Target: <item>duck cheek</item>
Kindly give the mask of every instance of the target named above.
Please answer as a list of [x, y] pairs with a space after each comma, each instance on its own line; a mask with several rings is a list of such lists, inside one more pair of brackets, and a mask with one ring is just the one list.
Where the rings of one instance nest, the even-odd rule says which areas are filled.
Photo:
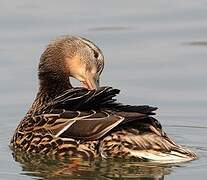
[[76, 79], [81, 82], [84, 82], [85, 80], [85, 79], [81, 73], [74, 73], [76, 74], [71, 74], [70, 76]]

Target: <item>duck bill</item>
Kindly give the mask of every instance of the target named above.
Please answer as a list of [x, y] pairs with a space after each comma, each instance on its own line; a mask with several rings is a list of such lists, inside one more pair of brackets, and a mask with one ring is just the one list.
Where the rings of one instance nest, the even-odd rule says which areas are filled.
[[93, 77], [89, 77], [91, 76], [87, 77], [84, 81], [82, 81], [83, 86], [89, 90], [97, 90], [99, 86], [99, 80], [97, 80]]

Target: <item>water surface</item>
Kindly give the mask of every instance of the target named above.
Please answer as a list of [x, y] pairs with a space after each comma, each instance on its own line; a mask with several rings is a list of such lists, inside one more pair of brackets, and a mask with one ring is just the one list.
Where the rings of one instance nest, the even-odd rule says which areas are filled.
[[[207, 123], [206, 119], [207, 101], [207, 60], [207, 4], [205, 0], [189, 1], [182, 0], [168, 1], [161, 0], [137, 1], [132, 0], [126, 1], [110, 0], [104, 1], [81, 1], [55, 0], [35, 1], [29, 0], [15, 1], [0, 0], [0, 81], [1, 85], [0, 102], [0, 179], [65, 179], [69, 177], [75, 179], [156, 179], [205, 179], [207, 175]], [[44, 158], [34, 157], [32, 163], [23, 155], [13, 157], [8, 145], [14, 130], [34, 99], [37, 88], [37, 81], [36, 68], [41, 54], [48, 41], [62, 34], [68, 34], [84, 36], [98, 44], [105, 54], [106, 64], [102, 77], [102, 85], [110, 85], [122, 90], [119, 97], [120, 101], [130, 104], [148, 104], [158, 106], [157, 117], [168, 134], [175, 139], [177, 143], [184, 144], [195, 151], [198, 155], [198, 160], [173, 167], [169, 166], [146, 164], [117, 160], [86, 162], [75, 160], [66, 161], [48, 160]]]

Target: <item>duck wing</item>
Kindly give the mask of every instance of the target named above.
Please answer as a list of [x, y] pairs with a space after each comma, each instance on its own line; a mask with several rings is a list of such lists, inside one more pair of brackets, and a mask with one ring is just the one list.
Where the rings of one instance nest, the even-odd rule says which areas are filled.
[[32, 118], [28, 118], [24, 124], [24, 131], [29, 132], [47, 132], [52, 135], [56, 137], [65, 138], [72, 138], [78, 140], [97, 140], [104, 136], [110, 131], [120, 125], [136, 120], [140, 120], [147, 117], [147, 115], [139, 113], [128, 114], [121, 112], [116, 112], [109, 110], [101, 110], [79, 111], [72, 111], [61, 109], [54, 109], [49, 112], [39, 115], [33, 116]]
[[105, 104], [111, 104], [111, 103], [116, 101], [117, 100], [113, 98], [120, 92], [120, 90], [111, 88], [112, 87], [102, 87], [97, 90], [91, 90], [91, 91], [84, 88], [79, 87], [77, 88], [73, 88], [66, 91], [62, 94], [54, 99], [53, 101], [49, 103], [46, 109], [57, 109], [76, 110], [83, 110], [100, 109], [100, 108], [105, 106]]
[[119, 126], [133, 121], [137, 121], [148, 117], [148, 115], [153, 113], [156, 108], [148, 106], [135, 106], [123, 105], [116, 102], [115, 96], [119, 93], [119, 89], [114, 89], [110, 87], [101, 87], [100, 89], [92, 91], [82, 88], [74, 88], [67, 91], [61, 95], [57, 97], [50, 103], [44, 108], [40, 114], [39, 113], [34, 116], [33, 119], [41, 119], [39, 120], [34, 120], [37, 122], [41, 122], [35, 125], [35, 129], [43, 128], [49, 131], [53, 135], [57, 137], [66, 138], [72, 138], [80, 140], [95, 140], [99, 139], [105, 135], [110, 131], [115, 128]]
[[117, 111], [133, 112], [137, 112], [150, 115], [156, 114], [153, 112], [158, 108], [146, 105], [136, 106], [128, 105], [124, 105], [120, 103], [118, 103], [114, 97], [118, 94], [119, 94], [120, 90], [119, 89], [115, 89], [111, 87], [101, 87], [97, 90], [94, 90], [90, 91], [84, 88], [78, 87], [80, 88], [73, 88], [66, 91], [61, 95], [57, 97], [44, 108], [44, 110], [58, 109], [73, 110], [86, 110], [97, 109], [106, 108]]
[[124, 105], [120, 103], [115, 103], [117, 102], [109, 104], [109, 107], [114, 110], [116, 111], [125, 112], [137, 112], [148, 115], [155, 115], [155, 114], [154, 110], [155, 111], [159, 108], [147, 105], [133, 106], [135, 105]]

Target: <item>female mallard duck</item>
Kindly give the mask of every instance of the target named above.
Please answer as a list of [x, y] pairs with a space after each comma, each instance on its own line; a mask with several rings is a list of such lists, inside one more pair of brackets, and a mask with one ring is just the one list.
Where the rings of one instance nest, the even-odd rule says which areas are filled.
[[[61, 156], [64, 155], [72, 157], [80, 157], [90, 159], [100, 156], [105, 158], [110, 157], [122, 157], [126, 158], [133, 157], [142, 160], [167, 163], [182, 162], [195, 159], [196, 155], [191, 151], [177, 144], [170, 139], [163, 130], [159, 122], [151, 116], [157, 108], [148, 106], [133, 106], [118, 104], [114, 98], [119, 93], [119, 89], [114, 89], [110, 87], [99, 87], [99, 77], [103, 69], [104, 59], [102, 52], [97, 46], [88, 40], [83, 38], [70, 36], [64, 36], [50, 43], [42, 55], [40, 59], [38, 76], [40, 83], [39, 91], [35, 100], [26, 115], [18, 126], [11, 141], [11, 148], [16, 151], [19, 151]], [[81, 81], [86, 88], [73, 88], [69, 80], [69, 76], [73, 77]]]

